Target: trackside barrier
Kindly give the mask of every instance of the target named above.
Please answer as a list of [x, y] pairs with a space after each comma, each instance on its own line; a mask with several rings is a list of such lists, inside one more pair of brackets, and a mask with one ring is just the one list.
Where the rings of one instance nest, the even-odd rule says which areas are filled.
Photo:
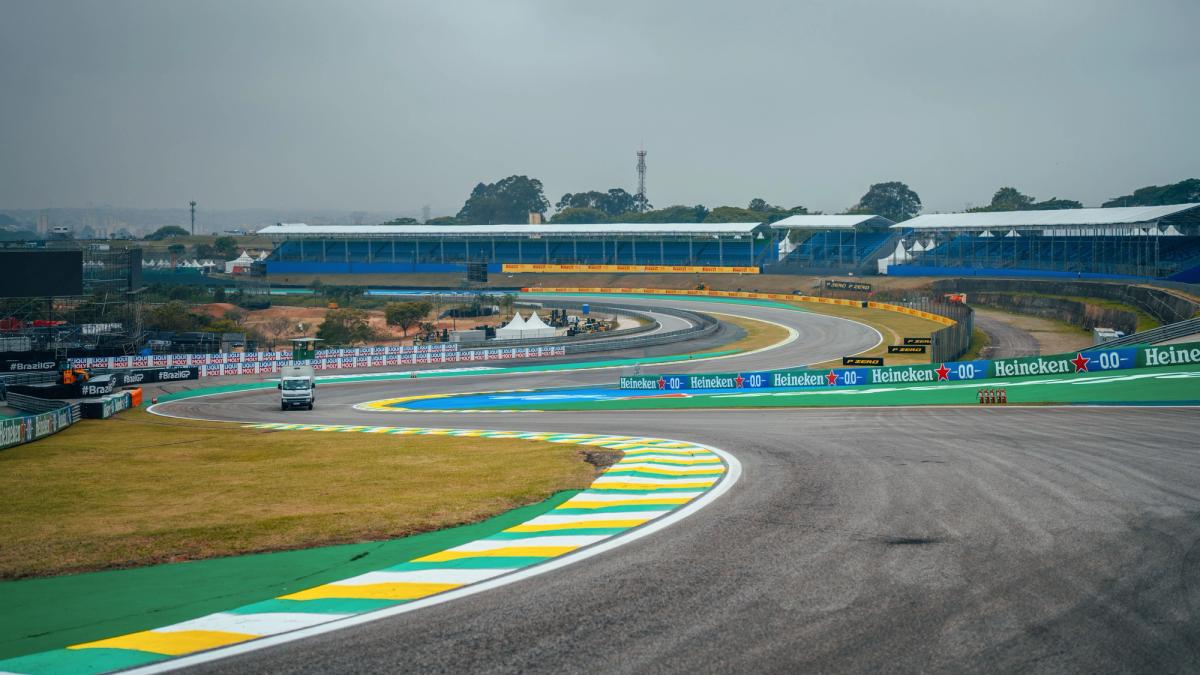
[[948, 382], [1000, 378], [1049, 375], [1072, 375], [1082, 373], [1193, 364], [1200, 366], [1200, 342], [1159, 346], [1106, 348], [1102, 345], [1073, 353], [1019, 358], [871, 368], [833, 368], [826, 370], [792, 370], [710, 374], [663, 374], [620, 377], [620, 389], [662, 389], [667, 390], [702, 389], [749, 389], [811, 387], [823, 388], [865, 385]]
[[[855, 307], [863, 307], [863, 301], [779, 293], [765, 293], [734, 291], [636, 288], [608, 288], [552, 287], [530, 287], [520, 289], [526, 293], [585, 293], [608, 294], [641, 294], [763, 299], [836, 305]], [[890, 303], [868, 302], [867, 307], [906, 314], [949, 326], [955, 324], [954, 320], [937, 314]]]
[[567, 353], [563, 346], [505, 348], [451, 351], [430, 355], [408, 354], [377, 355], [305, 360], [271, 361], [267, 362], [211, 364], [199, 367], [199, 375], [203, 377], [267, 373], [279, 372], [284, 366], [299, 365], [310, 366], [317, 370], [327, 370], [389, 366], [400, 366], [430, 363], [478, 363], [491, 361], [562, 356]]
[[504, 263], [501, 268], [503, 273], [589, 273], [593, 272], [616, 273], [630, 272], [635, 273], [717, 273], [760, 274], [761, 266], [697, 266], [675, 265], [633, 265], [611, 264], [524, 264]]
[[0, 419], [0, 449], [8, 448], [48, 436], [69, 426], [77, 419], [73, 414], [70, 406], [64, 406], [44, 413], [13, 418]]
[[[160, 355], [74, 358], [70, 360], [72, 367], [123, 369], [128, 368], [150, 368], [196, 366], [233, 363], [250, 363], [292, 361], [292, 351], [270, 351], [266, 352], [241, 352], [194, 354], [170, 354]], [[314, 355], [317, 359], [398, 355], [435, 356], [459, 351], [459, 345], [455, 343], [437, 343], [432, 345], [406, 346], [377, 346], [373, 347], [324, 349], [316, 351]]]

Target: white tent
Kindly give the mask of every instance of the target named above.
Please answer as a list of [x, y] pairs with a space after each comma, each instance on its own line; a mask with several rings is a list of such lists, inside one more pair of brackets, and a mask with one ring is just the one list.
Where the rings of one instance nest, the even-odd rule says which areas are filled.
[[527, 323], [519, 312], [515, 312], [512, 320], [506, 325], [496, 330], [496, 339], [500, 340], [507, 339], [518, 339], [522, 337], [521, 334]]
[[543, 322], [536, 312], [532, 313], [528, 320], [524, 319], [518, 311], [509, 323], [496, 331], [496, 340], [555, 337], [556, 333], [554, 329]]
[[897, 242], [895, 250], [889, 255], [876, 261], [878, 274], [887, 274], [888, 267], [893, 264], [900, 264], [912, 260], [913, 256], [906, 249], [903, 241]]
[[248, 272], [250, 267], [254, 261], [244, 250], [239, 257], [231, 261], [225, 262], [225, 273], [230, 274], [236, 273], [240, 269], [243, 273]]
[[554, 337], [556, 333], [555, 329], [544, 323], [535, 310], [526, 322], [526, 326], [522, 331], [522, 338], [537, 338]]

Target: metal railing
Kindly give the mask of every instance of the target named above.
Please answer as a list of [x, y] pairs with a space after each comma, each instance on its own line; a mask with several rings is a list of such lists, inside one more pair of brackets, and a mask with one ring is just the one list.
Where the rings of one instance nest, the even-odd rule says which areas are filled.
[[1129, 335], [1113, 340], [1101, 343], [1096, 347], [1113, 347], [1143, 344], [1156, 344], [1170, 340], [1195, 334], [1200, 334], [1200, 317], [1197, 317]]

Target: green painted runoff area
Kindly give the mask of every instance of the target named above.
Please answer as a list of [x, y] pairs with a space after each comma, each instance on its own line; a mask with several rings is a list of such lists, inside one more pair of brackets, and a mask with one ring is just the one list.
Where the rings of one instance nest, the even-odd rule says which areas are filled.
[[195, 561], [56, 577], [0, 582], [0, 660], [167, 625], [256, 602], [409, 561], [413, 559], [492, 535], [549, 511], [580, 492], [565, 491], [537, 504], [518, 508], [482, 522], [393, 540]]

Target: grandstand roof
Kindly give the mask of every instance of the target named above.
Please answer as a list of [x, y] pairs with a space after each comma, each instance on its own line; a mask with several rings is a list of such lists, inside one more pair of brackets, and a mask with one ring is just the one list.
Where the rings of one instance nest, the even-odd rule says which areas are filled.
[[851, 229], [867, 224], [884, 227], [893, 225], [895, 221], [879, 216], [867, 214], [860, 215], [794, 215], [771, 224], [770, 228], [781, 229]]
[[1027, 226], [1109, 226], [1130, 225], [1155, 221], [1194, 209], [1200, 209], [1200, 204], [1180, 204], [1176, 205], [1102, 208], [966, 213], [934, 214], [920, 216], [894, 225], [893, 228], [938, 229], [1005, 228]]
[[761, 223], [643, 223], [475, 225], [387, 225], [365, 226], [326, 225], [316, 226], [294, 223], [282, 223], [259, 229], [258, 234], [273, 236], [352, 237], [409, 237], [434, 236], [538, 237], [548, 235], [568, 236], [643, 235], [691, 236], [734, 235], [748, 235], [759, 227]]

